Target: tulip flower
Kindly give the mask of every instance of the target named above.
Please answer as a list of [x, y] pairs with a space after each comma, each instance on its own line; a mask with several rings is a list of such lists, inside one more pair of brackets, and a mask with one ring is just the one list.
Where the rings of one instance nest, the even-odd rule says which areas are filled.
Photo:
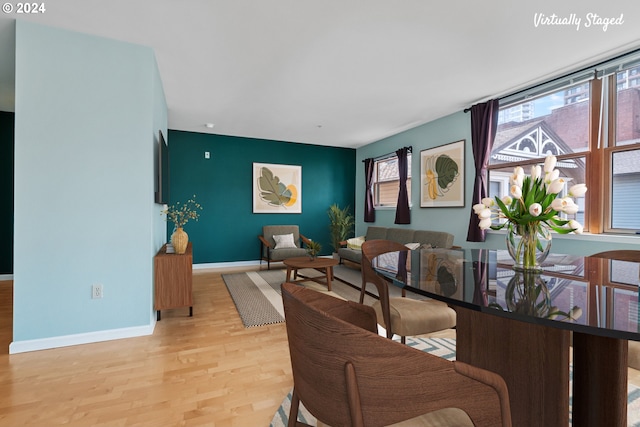
[[586, 193], [587, 189], [586, 185], [584, 184], [576, 184], [571, 187], [570, 187], [568, 195], [575, 198], [582, 197]]
[[568, 227], [572, 229], [574, 234], [582, 234], [583, 232], [583, 227], [578, 221], [574, 220], [570, 220], [568, 224]]
[[549, 173], [545, 173], [545, 177], [544, 180], [545, 184], [549, 185], [552, 182], [559, 178], [559, 175], [560, 171], [556, 169]]
[[481, 219], [479, 222], [479, 227], [481, 230], [485, 230], [489, 228], [490, 228], [491, 224], [492, 223], [490, 218], [484, 218], [486, 219]]
[[533, 165], [531, 168], [531, 179], [534, 181], [541, 176], [541, 167], [538, 165]]
[[554, 170], [557, 163], [557, 159], [554, 155], [550, 155], [545, 158], [544, 167], [544, 169], [545, 173], [549, 173], [553, 171]]
[[542, 212], [542, 206], [538, 203], [533, 203], [529, 208], [529, 212], [532, 216], [536, 217], [540, 215]]
[[482, 203], [477, 204], [473, 205], [473, 208], [474, 212], [476, 215], [480, 213], [479, 212], [485, 209], [487, 207]]
[[524, 178], [524, 174], [518, 174], [514, 172], [514, 174], [510, 176], [510, 184], [520, 186], [518, 187], [522, 187]]
[[506, 195], [504, 196], [503, 196], [501, 200], [506, 206], [510, 206], [512, 204], [513, 200], [510, 196]]
[[560, 192], [563, 189], [566, 182], [563, 178], [559, 178], [551, 182], [547, 188], [547, 194], [556, 194]]
[[484, 206], [489, 208], [495, 205], [495, 203], [494, 199], [489, 197], [485, 197], [481, 201]]
[[521, 198], [522, 196], [522, 190], [521, 186], [515, 185], [515, 184], [510, 187], [510, 192], [513, 197], [517, 199]]
[[566, 203], [564, 207], [563, 212], [568, 213], [566, 214], [572, 215], [578, 212], [579, 208], [579, 206], [570, 198], [568, 197], [564, 198], [564, 199]]
[[486, 219], [491, 217], [491, 211], [489, 208], [485, 208], [477, 214], [480, 219]]
[[559, 212], [563, 212], [565, 207], [566, 207], [567, 203], [564, 198], [557, 198], [552, 201], [550, 205], [552, 209]]

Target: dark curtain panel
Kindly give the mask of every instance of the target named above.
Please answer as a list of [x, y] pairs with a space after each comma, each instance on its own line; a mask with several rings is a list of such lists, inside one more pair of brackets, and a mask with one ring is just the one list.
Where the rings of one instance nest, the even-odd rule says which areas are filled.
[[373, 192], [373, 182], [374, 170], [375, 162], [373, 158], [369, 158], [364, 160], [365, 170], [365, 195], [364, 218], [364, 222], [375, 222], [375, 214]]
[[399, 184], [399, 191], [396, 209], [395, 224], [410, 224], [410, 212], [407, 188], [408, 168], [408, 161], [407, 159], [410, 148], [405, 147], [395, 151], [398, 158]]
[[[486, 169], [496, 133], [499, 108], [499, 100], [491, 100], [485, 103], [477, 104], [471, 107], [471, 124], [472, 146], [475, 168], [475, 174], [474, 187], [472, 201], [472, 206], [481, 202], [482, 198], [488, 197], [487, 169]], [[470, 218], [468, 230], [467, 241], [474, 242], [485, 242], [486, 231], [478, 228], [479, 221], [471, 206], [470, 213]]]

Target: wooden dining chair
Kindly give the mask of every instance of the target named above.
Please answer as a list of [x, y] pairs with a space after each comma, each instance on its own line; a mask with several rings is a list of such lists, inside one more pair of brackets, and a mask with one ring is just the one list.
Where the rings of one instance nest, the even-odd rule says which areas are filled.
[[367, 284], [371, 283], [376, 286], [378, 293], [378, 300], [372, 305], [377, 315], [378, 323], [386, 329], [387, 337], [392, 338], [394, 334], [400, 335], [402, 344], [406, 342], [406, 336], [412, 336], [430, 333], [447, 329], [454, 328], [456, 324], [456, 312], [444, 303], [436, 300], [419, 300], [403, 297], [390, 297], [389, 292], [389, 283], [377, 274], [372, 267], [371, 260], [377, 256], [385, 253], [397, 251], [406, 251], [407, 247], [397, 242], [386, 240], [369, 240], [362, 243], [362, 260], [361, 267], [362, 281], [360, 299], [360, 303], [363, 303]]
[[346, 301], [297, 285], [284, 282], [281, 287], [294, 383], [288, 426], [307, 426], [297, 420], [300, 402], [318, 421], [318, 425], [367, 427], [386, 426], [511, 426], [509, 395], [505, 382], [499, 375], [461, 362], [453, 362], [379, 336], [376, 332], [376, 315], [371, 307], [351, 301]]
[[[595, 257], [615, 260], [636, 262], [640, 263], [640, 250], [612, 250], [601, 252], [591, 255], [591, 257]], [[640, 370], [640, 342], [636, 341], [628, 341], [628, 366], [634, 369]]]

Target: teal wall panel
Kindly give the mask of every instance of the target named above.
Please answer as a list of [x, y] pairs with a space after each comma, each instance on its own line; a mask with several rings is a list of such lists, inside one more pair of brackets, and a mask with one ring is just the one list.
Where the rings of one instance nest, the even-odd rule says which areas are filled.
[[3, 226], [0, 229], [0, 274], [13, 274], [13, 198], [14, 194], [13, 185], [14, 181], [13, 177], [14, 141], [14, 113], [8, 112], [0, 112], [0, 222]]
[[[354, 178], [355, 150], [257, 139], [206, 134], [170, 130], [168, 139], [170, 156], [170, 199], [172, 204], [178, 201], [183, 202], [195, 194], [204, 209], [198, 222], [190, 222], [184, 227], [193, 243], [195, 264], [258, 260], [260, 247], [258, 237], [263, 225], [284, 224], [298, 224], [303, 235], [321, 243], [323, 256], [331, 253], [327, 210], [334, 202], [342, 206], [354, 206]], [[302, 166], [302, 214], [253, 214], [252, 209], [253, 162], [298, 165]], [[211, 159], [205, 159], [204, 154], [208, 150]], [[173, 228], [169, 222], [168, 230], [169, 236]]]

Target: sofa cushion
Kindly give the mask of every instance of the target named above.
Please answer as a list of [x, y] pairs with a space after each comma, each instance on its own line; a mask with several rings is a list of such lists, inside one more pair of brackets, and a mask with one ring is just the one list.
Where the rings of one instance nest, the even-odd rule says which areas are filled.
[[386, 227], [380, 227], [370, 226], [367, 230], [366, 236], [366, 240], [382, 239], [386, 239], [387, 237], [387, 232], [388, 228]]
[[449, 248], [453, 247], [454, 237], [452, 234], [445, 232], [438, 231], [420, 230], [416, 230], [414, 234], [414, 241], [423, 244], [429, 244], [433, 248]]
[[280, 235], [272, 235], [275, 242], [275, 250], [280, 249], [291, 248], [295, 248], [297, 247], [294, 241], [294, 237], [292, 233], [288, 234]]
[[386, 240], [392, 241], [403, 244], [411, 242], [415, 242], [418, 241], [414, 239], [414, 235], [415, 231], [413, 229], [393, 228], [387, 228]]
[[356, 250], [361, 250], [361, 247], [365, 240], [365, 236], [358, 236], [360, 237], [356, 237], [349, 239], [347, 239], [347, 248], [353, 249]]

